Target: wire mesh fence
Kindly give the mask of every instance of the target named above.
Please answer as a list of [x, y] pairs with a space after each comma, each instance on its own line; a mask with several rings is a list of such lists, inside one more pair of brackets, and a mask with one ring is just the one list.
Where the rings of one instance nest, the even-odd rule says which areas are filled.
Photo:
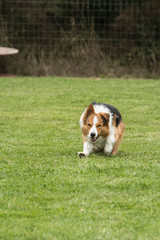
[[[28, 58], [30, 55], [30, 61], [44, 62], [48, 59], [53, 59], [49, 63], [45, 63], [52, 69], [51, 63], [54, 58], [54, 73], [58, 74], [64, 70], [63, 62], [73, 60], [73, 63], [77, 62], [77, 64], [82, 63], [82, 68], [84, 68], [84, 62], [92, 64], [92, 70], [96, 64], [95, 70], [97, 67], [97, 62], [103, 62], [103, 67], [107, 69], [105, 62], [115, 62], [121, 65], [138, 64], [143, 62], [143, 66], [150, 68], [158, 68], [158, 64], [160, 53], [160, 4], [159, 0], [66, 0], [1, 0], [0, 7], [0, 45], [11, 46], [17, 47], [26, 58], [29, 51]], [[98, 69], [90, 75], [100, 72], [105, 72], [105, 69]], [[73, 69], [70, 61], [68, 68]]]

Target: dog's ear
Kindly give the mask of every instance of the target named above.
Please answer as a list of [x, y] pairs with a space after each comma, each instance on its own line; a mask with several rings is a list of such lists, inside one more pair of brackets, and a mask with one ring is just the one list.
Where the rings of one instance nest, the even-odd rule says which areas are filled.
[[84, 124], [86, 121], [90, 115], [95, 113], [94, 108], [92, 104], [90, 104], [86, 110], [86, 111], [83, 118]]
[[103, 121], [104, 125], [108, 124], [110, 118], [110, 114], [108, 113], [100, 113], [100, 115]]

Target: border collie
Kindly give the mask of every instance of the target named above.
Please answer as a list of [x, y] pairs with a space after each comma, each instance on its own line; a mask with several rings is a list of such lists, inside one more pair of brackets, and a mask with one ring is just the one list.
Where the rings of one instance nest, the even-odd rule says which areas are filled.
[[122, 140], [124, 133], [125, 126], [122, 119], [120, 112], [114, 107], [108, 104], [92, 102], [85, 110], [81, 116], [80, 119], [80, 127], [82, 130], [83, 148], [83, 152], [78, 152], [78, 156], [81, 157], [89, 156], [90, 154], [95, 152], [102, 151], [107, 155], [110, 154], [115, 155], [118, 151], [119, 146]]

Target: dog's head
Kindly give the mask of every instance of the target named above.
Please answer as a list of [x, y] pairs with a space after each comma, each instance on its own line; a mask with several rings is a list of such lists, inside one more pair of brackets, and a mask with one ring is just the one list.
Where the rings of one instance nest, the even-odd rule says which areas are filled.
[[90, 104], [86, 110], [83, 117], [83, 122], [82, 131], [85, 137], [87, 137], [88, 140], [94, 143], [94, 142], [98, 141], [97, 140], [100, 136], [105, 138], [106, 137], [108, 136], [109, 132], [109, 123], [110, 115], [109, 113], [105, 113], [101, 112], [96, 114], [94, 108], [92, 104]]

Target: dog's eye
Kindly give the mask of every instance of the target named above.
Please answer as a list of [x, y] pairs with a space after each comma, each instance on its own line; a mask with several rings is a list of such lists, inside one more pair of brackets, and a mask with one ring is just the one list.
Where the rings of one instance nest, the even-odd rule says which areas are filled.
[[101, 127], [101, 124], [98, 124], [97, 127]]
[[88, 123], [87, 125], [90, 127], [91, 127], [91, 124]]

